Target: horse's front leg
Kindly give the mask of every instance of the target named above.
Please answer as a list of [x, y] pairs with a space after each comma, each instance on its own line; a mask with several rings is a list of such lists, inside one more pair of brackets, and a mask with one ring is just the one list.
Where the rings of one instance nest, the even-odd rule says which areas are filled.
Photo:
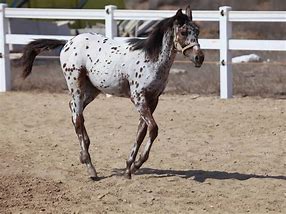
[[139, 120], [137, 135], [136, 137], [136, 141], [134, 144], [131, 150], [131, 152], [127, 161], [126, 162], [126, 166], [125, 177], [130, 179], [131, 177], [131, 166], [134, 162], [135, 160], [140, 147], [146, 135], [147, 131], [147, 126], [145, 122], [141, 117]]
[[[130, 169], [130, 173], [133, 173], [140, 168], [143, 164], [143, 163], [147, 161], [152, 145], [158, 134], [158, 127], [152, 115], [156, 108], [158, 103], [158, 98], [151, 100], [147, 100], [149, 101], [148, 103], [146, 99], [139, 99], [141, 100], [136, 103], [135, 101], [135, 104], [140, 114], [141, 118], [145, 123], [146, 128], [148, 128], [149, 138], [143, 152], [142, 153], [137, 161], [135, 161], [136, 156], [138, 152], [138, 150], [140, 146], [137, 145], [137, 152], [135, 153], [135, 157], [133, 158], [133, 162]], [[146, 135], [146, 130], [145, 133]]]

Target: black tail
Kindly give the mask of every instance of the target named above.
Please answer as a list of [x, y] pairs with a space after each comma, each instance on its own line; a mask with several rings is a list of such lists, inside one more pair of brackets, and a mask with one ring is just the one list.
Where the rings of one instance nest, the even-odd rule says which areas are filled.
[[40, 39], [33, 41], [26, 45], [23, 51], [23, 54], [20, 60], [21, 60], [21, 64], [24, 66], [24, 70], [23, 71], [22, 76], [24, 79], [30, 74], [32, 69], [33, 63], [37, 55], [44, 51], [48, 51], [64, 45], [66, 44], [66, 41], [62, 40], [43, 39]]

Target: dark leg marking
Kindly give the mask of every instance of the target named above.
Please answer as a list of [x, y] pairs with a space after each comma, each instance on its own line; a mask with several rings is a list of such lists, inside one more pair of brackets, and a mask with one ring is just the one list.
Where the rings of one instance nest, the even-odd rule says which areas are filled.
[[97, 174], [95, 168], [91, 161], [90, 155], [88, 151], [90, 143], [90, 140], [87, 133], [86, 129], [84, 125], [84, 120], [83, 111], [86, 106], [101, 92], [93, 86], [89, 80], [87, 76], [87, 72], [85, 68], [80, 68], [76, 80], [74, 80], [74, 84], [71, 89], [72, 96], [72, 100], [70, 102], [70, 107], [72, 114], [72, 121], [74, 125], [76, 134], [77, 134], [80, 144], [81, 149], [80, 156], [80, 162], [86, 164], [89, 174], [92, 179], [97, 179]]
[[126, 168], [125, 175], [127, 178], [131, 178], [131, 166], [134, 162], [135, 160], [140, 147], [146, 135], [147, 131], [147, 126], [145, 122], [141, 117], [139, 120], [139, 122], [137, 134], [136, 141], [133, 146], [131, 150], [130, 156], [126, 162]]
[[[130, 179], [131, 177], [131, 173], [133, 173], [142, 166], [143, 163], [148, 159], [151, 147], [153, 142], [157, 136], [158, 134], [158, 128], [156, 123], [152, 115], [156, 108], [158, 103], [158, 98], [157, 98], [152, 101], [151, 101], [149, 105], [147, 104], [146, 99], [142, 99], [143, 102], [141, 107], [138, 109], [141, 117], [139, 121], [138, 130], [135, 144], [134, 144], [129, 157], [127, 161], [126, 162], [126, 166], [125, 177]], [[139, 161], [135, 161], [140, 147], [145, 137], [147, 132], [147, 127], [149, 131], [149, 138], [142, 155], [141, 154], [138, 160]]]

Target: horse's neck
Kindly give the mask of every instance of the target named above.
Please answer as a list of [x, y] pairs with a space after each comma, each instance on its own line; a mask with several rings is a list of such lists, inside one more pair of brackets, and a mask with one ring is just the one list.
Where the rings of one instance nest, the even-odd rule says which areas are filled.
[[174, 39], [173, 31], [172, 30], [168, 30], [164, 35], [162, 43], [162, 47], [158, 58], [158, 63], [168, 64], [172, 65], [173, 62], [175, 57], [176, 53], [173, 43]]
[[[165, 82], [166, 83], [168, 78], [170, 69], [173, 63], [176, 53], [173, 42], [173, 31], [171, 30], [165, 33], [163, 38], [161, 50], [159, 55], [157, 63], [155, 65], [156, 77]], [[166, 86], [165, 84], [164, 87]]]

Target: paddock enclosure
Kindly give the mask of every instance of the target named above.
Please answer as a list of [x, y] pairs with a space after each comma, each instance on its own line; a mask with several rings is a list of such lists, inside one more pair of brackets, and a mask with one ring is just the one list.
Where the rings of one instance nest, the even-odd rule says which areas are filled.
[[175, 95], [163, 95], [154, 116], [159, 126], [159, 135], [154, 144], [148, 161], [130, 181], [121, 176], [131, 147], [134, 142], [138, 119], [137, 113], [128, 99], [101, 96], [88, 106], [85, 112], [86, 124], [91, 140], [91, 155], [101, 180], [96, 182], [88, 180], [86, 169], [79, 161], [79, 146], [70, 119], [70, 113], [68, 107], [69, 95], [58, 93], [36, 92], [9, 92], [0, 94], [0, 169], [0, 213], [248, 213], [286, 213], [286, 163], [285, 159], [286, 117], [286, 100], [279, 99], [250, 97], [222, 100], [215, 96]]
[[[120, 39], [115, 31], [116, 20], [131, 20], [141, 18], [145, 20], [156, 20], [173, 15], [173, 11], [131, 11], [119, 10], [112, 6], [89, 13], [83, 10], [64, 10], [20, 9], [8, 8], [1, 3], [0, 32], [1, 41], [0, 48], [0, 91], [7, 91], [11, 88], [12, 92], [0, 93], [0, 213], [165, 213], [286, 213], [286, 102], [285, 35], [281, 38], [259, 35], [249, 35], [237, 33], [237, 23], [254, 22], [285, 23], [285, 11], [233, 11], [228, 7], [221, 7], [214, 11], [194, 11], [194, 19], [201, 22], [217, 22], [217, 30], [208, 32], [210, 37], [202, 38], [202, 47], [205, 51], [206, 60], [201, 69], [193, 69], [182, 56], [178, 55], [171, 71], [166, 93], [162, 95], [154, 115], [159, 127], [159, 135], [153, 145], [149, 160], [144, 165], [129, 181], [122, 176], [130, 150], [135, 140], [139, 116], [129, 99], [115, 97], [107, 98], [102, 94], [85, 109], [85, 124], [91, 141], [90, 154], [99, 176], [99, 181], [89, 180], [85, 165], [80, 164], [79, 157], [80, 147], [72, 124], [68, 104], [70, 97], [57, 59], [39, 57], [35, 62], [32, 75], [24, 81], [20, 77], [22, 68], [15, 59], [9, 58], [9, 45], [23, 45], [36, 38], [67, 38], [54, 35], [39, 35], [11, 34], [8, 27], [9, 19], [33, 18], [52, 19], [94, 19], [105, 20], [106, 37]], [[257, 53], [262, 60], [256, 63], [231, 64], [231, 57]], [[219, 94], [224, 98], [229, 98], [234, 94], [234, 99], [220, 99]]]

